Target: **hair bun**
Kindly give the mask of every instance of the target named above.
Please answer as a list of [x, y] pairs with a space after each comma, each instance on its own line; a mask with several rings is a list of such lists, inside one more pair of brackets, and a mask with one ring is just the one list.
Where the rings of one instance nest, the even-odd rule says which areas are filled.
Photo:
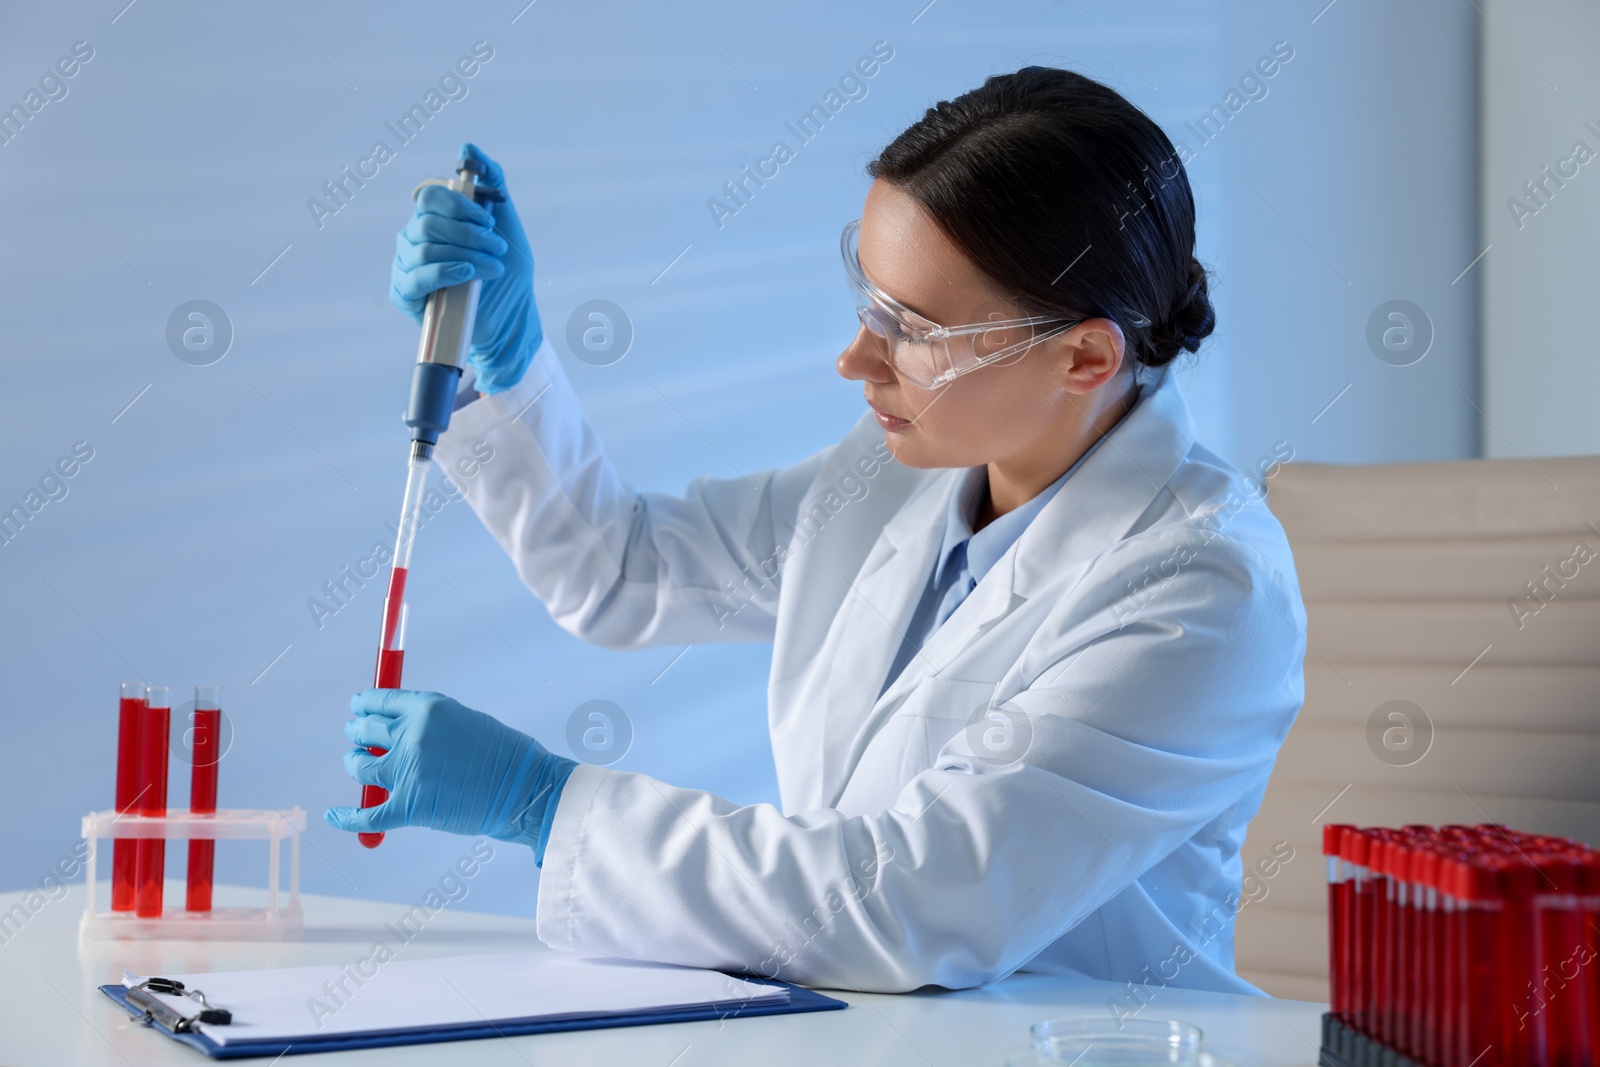
[[1195, 352], [1205, 338], [1213, 332], [1216, 320], [1208, 291], [1208, 275], [1202, 264], [1191, 255], [1187, 271], [1185, 296], [1164, 322], [1153, 328], [1151, 333], [1152, 357], [1148, 362], [1156, 366], [1163, 366], [1177, 357], [1180, 351]]

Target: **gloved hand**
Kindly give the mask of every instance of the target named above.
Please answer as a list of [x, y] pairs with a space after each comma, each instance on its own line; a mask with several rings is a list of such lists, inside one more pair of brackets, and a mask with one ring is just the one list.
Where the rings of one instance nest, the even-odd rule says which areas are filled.
[[[357, 746], [343, 756], [347, 773], [359, 783], [380, 785], [391, 792], [386, 802], [370, 808], [338, 807], [326, 811], [325, 819], [337, 828], [353, 832], [382, 832], [405, 826], [423, 826], [464, 835], [481, 835], [531, 846], [540, 864], [560, 789], [576, 763], [550, 753], [534, 739], [438, 693], [388, 689], [370, 689], [354, 695], [350, 705], [355, 718], [345, 725], [345, 735]], [[368, 746], [388, 749], [384, 756], [371, 756]]]
[[420, 325], [428, 294], [438, 289], [478, 278], [483, 279], [468, 360], [476, 372], [477, 392], [491, 394], [507, 390], [520, 381], [543, 336], [533, 294], [533, 261], [525, 233], [507, 192], [501, 167], [469, 142], [460, 150], [460, 160], [475, 159], [484, 165], [478, 184], [507, 196], [505, 201], [481, 206], [444, 186], [426, 185], [414, 201], [412, 218], [398, 234], [391, 274], [391, 301]]

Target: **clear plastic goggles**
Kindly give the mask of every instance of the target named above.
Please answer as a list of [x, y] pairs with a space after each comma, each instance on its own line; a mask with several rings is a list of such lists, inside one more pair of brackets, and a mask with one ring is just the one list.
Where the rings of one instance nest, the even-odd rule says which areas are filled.
[[859, 218], [846, 224], [841, 239], [841, 251], [861, 324], [887, 342], [892, 362], [901, 375], [921, 389], [937, 389], [969, 371], [1018, 358], [1029, 348], [1086, 320], [1043, 316], [1003, 319], [958, 326], [942, 326], [915, 313], [876, 287], [865, 274], [858, 258]]

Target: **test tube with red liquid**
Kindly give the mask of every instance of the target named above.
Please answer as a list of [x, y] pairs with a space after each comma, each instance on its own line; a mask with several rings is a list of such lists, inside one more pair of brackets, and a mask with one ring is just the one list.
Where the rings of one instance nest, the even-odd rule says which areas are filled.
[[1546, 1001], [1543, 1030], [1545, 1058], [1550, 1067], [1587, 1067], [1592, 1062], [1586, 1032], [1586, 1016], [1581, 1000], [1583, 971], [1585, 967], [1583, 922], [1577, 906], [1582, 866], [1580, 858], [1557, 843], [1550, 843], [1546, 851], [1532, 855], [1540, 877], [1535, 898], [1537, 938], [1534, 976]]
[[[192, 760], [189, 809], [193, 813], [215, 813], [217, 809], [217, 787], [221, 724], [220, 689], [217, 685], [196, 685], [190, 749]], [[206, 912], [212, 910], [215, 839], [190, 838], [188, 849], [186, 909], [191, 912]]]
[[1351, 905], [1350, 969], [1351, 981], [1349, 1001], [1353, 1025], [1364, 1032], [1371, 1033], [1369, 1011], [1371, 985], [1373, 930], [1373, 881], [1370, 871], [1370, 851], [1373, 840], [1369, 830], [1355, 830], [1345, 837], [1344, 849], [1351, 873]]
[[[147, 685], [142, 682], [123, 682], [120, 690], [115, 807], [118, 815], [135, 813], [142, 777], [139, 745], [143, 711], [146, 707]], [[113, 911], [134, 911], [136, 903], [136, 839], [119, 838], [114, 840], [111, 906]]]
[[1516, 854], [1503, 858], [1499, 886], [1501, 901], [1495, 959], [1495, 1006], [1499, 1021], [1499, 1037], [1494, 1054], [1503, 1067], [1523, 1067], [1544, 1062], [1544, 1002], [1536, 982], [1534, 959], [1537, 931], [1534, 899], [1538, 886], [1538, 874], [1532, 864]]
[[1582, 957], [1585, 961], [1578, 984], [1578, 994], [1583, 1017], [1584, 1048], [1600, 1048], [1600, 974], [1595, 973], [1600, 966], [1600, 853], [1585, 847], [1582, 851], [1577, 902], [1584, 943]]
[[[421, 520], [424, 491], [430, 467], [430, 449], [419, 445], [413, 449], [409, 464], [388, 589], [384, 603], [382, 624], [374, 684], [374, 688], [400, 688], [404, 653], [404, 634], [407, 610], [405, 594], [415, 536]], [[361, 808], [373, 807], [387, 799], [387, 791], [377, 786], [363, 785]], [[384, 833], [358, 833], [359, 842], [365, 847], [374, 849], [384, 840]], [[368, 747], [370, 754], [382, 756], [387, 751], [376, 747]]]
[[[138, 813], [149, 818], [166, 816], [169, 750], [170, 746], [170, 687], [154, 684], [147, 689], [146, 705], [139, 713], [140, 779]], [[141, 838], [136, 841], [135, 879], [136, 885], [136, 915], [142, 918], [160, 917], [162, 913], [165, 846], [163, 838]]]
[[1434, 1063], [1453, 1063], [1458, 1052], [1457, 1037], [1459, 1026], [1461, 992], [1460, 985], [1460, 911], [1458, 907], [1460, 858], [1449, 851], [1440, 853], [1436, 876], [1440, 922], [1438, 1003], [1433, 1016], [1435, 1022], [1432, 1049]]
[[1396, 1050], [1409, 1054], [1409, 1030], [1412, 993], [1420, 976], [1416, 972], [1414, 932], [1415, 919], [1411, 865], [1413, 856], [1410, 841], [1404, 836], [1396, 841], [1391, 851], [1389, 863], [1394, 894], [1394, 924], [1391, 929], [1394, 945], [1391, 967], [1388, 1042]]
[[[391, 576], [390, 595], [385, 602], [382, 641], [376, 665], [374, 687], [386, 689], [399, 688], [401, 684], [404, 654], [404, 639], [408, 607], [403, 599], [406, 574], [404, 569], [396, 568]], [[383, 803], [388, 797], [388, 791], [378, 785], [364, 784], [362, 788], [361, 807], [368, 808]], [[384, 834], [380, 832], [358, 834], [358, 839], [364, 847], [375, 848], [384, 840]], [[386, 755], [387, 749], [369, 746], [368, 752], [376, 756]]]
[[1444, 977], [1443, 972], [1443, 934], [1444, 914], [1438, 878], [1442, 858], [1431, 839], [1413, 859], [1414, 886], [1418, 895], [1417, 907], [1419, 924], [1417, 936], [1423, 979], [1419, 996], [1413, 1000], [1412, 1042], [1415, 1057], [1426, 1063], [1438, 1063]]
[[1394, 887], [1388, 864], [1391, 842], [1387, 836], [1381, 836], [1372, 842], [1370, 854], [1370, 873], [1372, 877], [1373, 909], [1371, 972], [1372, 980], [1368, 988], [1368, 1032], [1382, 1041], [1388, 1032], [1389, 1010], [1392, 1003], [1391, 977], [1393, 972], [1394, 938]]
[[1332, 1012], [1342, 1019], [1349, 1022], [1350, 1016], [1348, 1000], [1350, 984], [1350, 894], [1353, 884], [1346, 871], [1347, 865], [1343, 857], [1343, 838], [1345, 830], [1351, 828], [1341, 824], [1326, 824], [1323, 828], [1323, 848], [1327, 869], [1329, 929], [1329, 968]]

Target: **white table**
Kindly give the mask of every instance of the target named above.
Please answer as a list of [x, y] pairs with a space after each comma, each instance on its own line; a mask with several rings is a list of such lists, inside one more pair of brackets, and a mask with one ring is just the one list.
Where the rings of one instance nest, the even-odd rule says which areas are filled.
[[[851, 1004], [843, 1011], [537, 1035], [283, 1058], [281, 1064], [397, 1065], [451, 1063], [461, 1065], [627, 1064], [648, 1067], [696, 1067], [713, 1064], [805, 1065], [861, 1064], [926, 1066], [1003, 1064], [1007, 1050], [1026, 1045], [1028, 1026], [1044, 1018], [1083, 1012], [1107, 1013], [1107, 1000], [1126, 991], [1115, 985], [1083, 979], [1021, 975], [977, 991], [899, 995], [829, 993]], [[133, 1022], [95, 987], [120, 980], [123, 973], [161, 974], [355, 962], [406, 908], [401, 904], [305, 895], [306, 929], [301, 942], [274, 943], [76, 940], [84, 887], [76, 884], [65, 897], [46, 903], [0, 945], [0, 1063], [6, 1067], [201, 1064], [205, 1057]], [[1178, 1018], [1202, 1027], [1207, 1047], [1248, 1067], [1305, 1067], [1316, 1064], [1323, 1004], [1161, 989], [1139, 1018]], [[433, 917], [397, 958], [540, 949], [532, 920], [459, 911], [452, 904]], [[243, 903], [254, 891], [218, 886], [217, 904]], [[0, 894], [0, 916], [22, 900], [23, 892]], [[182, 901], [182, 884], [171, 882], [166, 899]], [[269, 1065], [266, 1058], [238, 1062]]]

